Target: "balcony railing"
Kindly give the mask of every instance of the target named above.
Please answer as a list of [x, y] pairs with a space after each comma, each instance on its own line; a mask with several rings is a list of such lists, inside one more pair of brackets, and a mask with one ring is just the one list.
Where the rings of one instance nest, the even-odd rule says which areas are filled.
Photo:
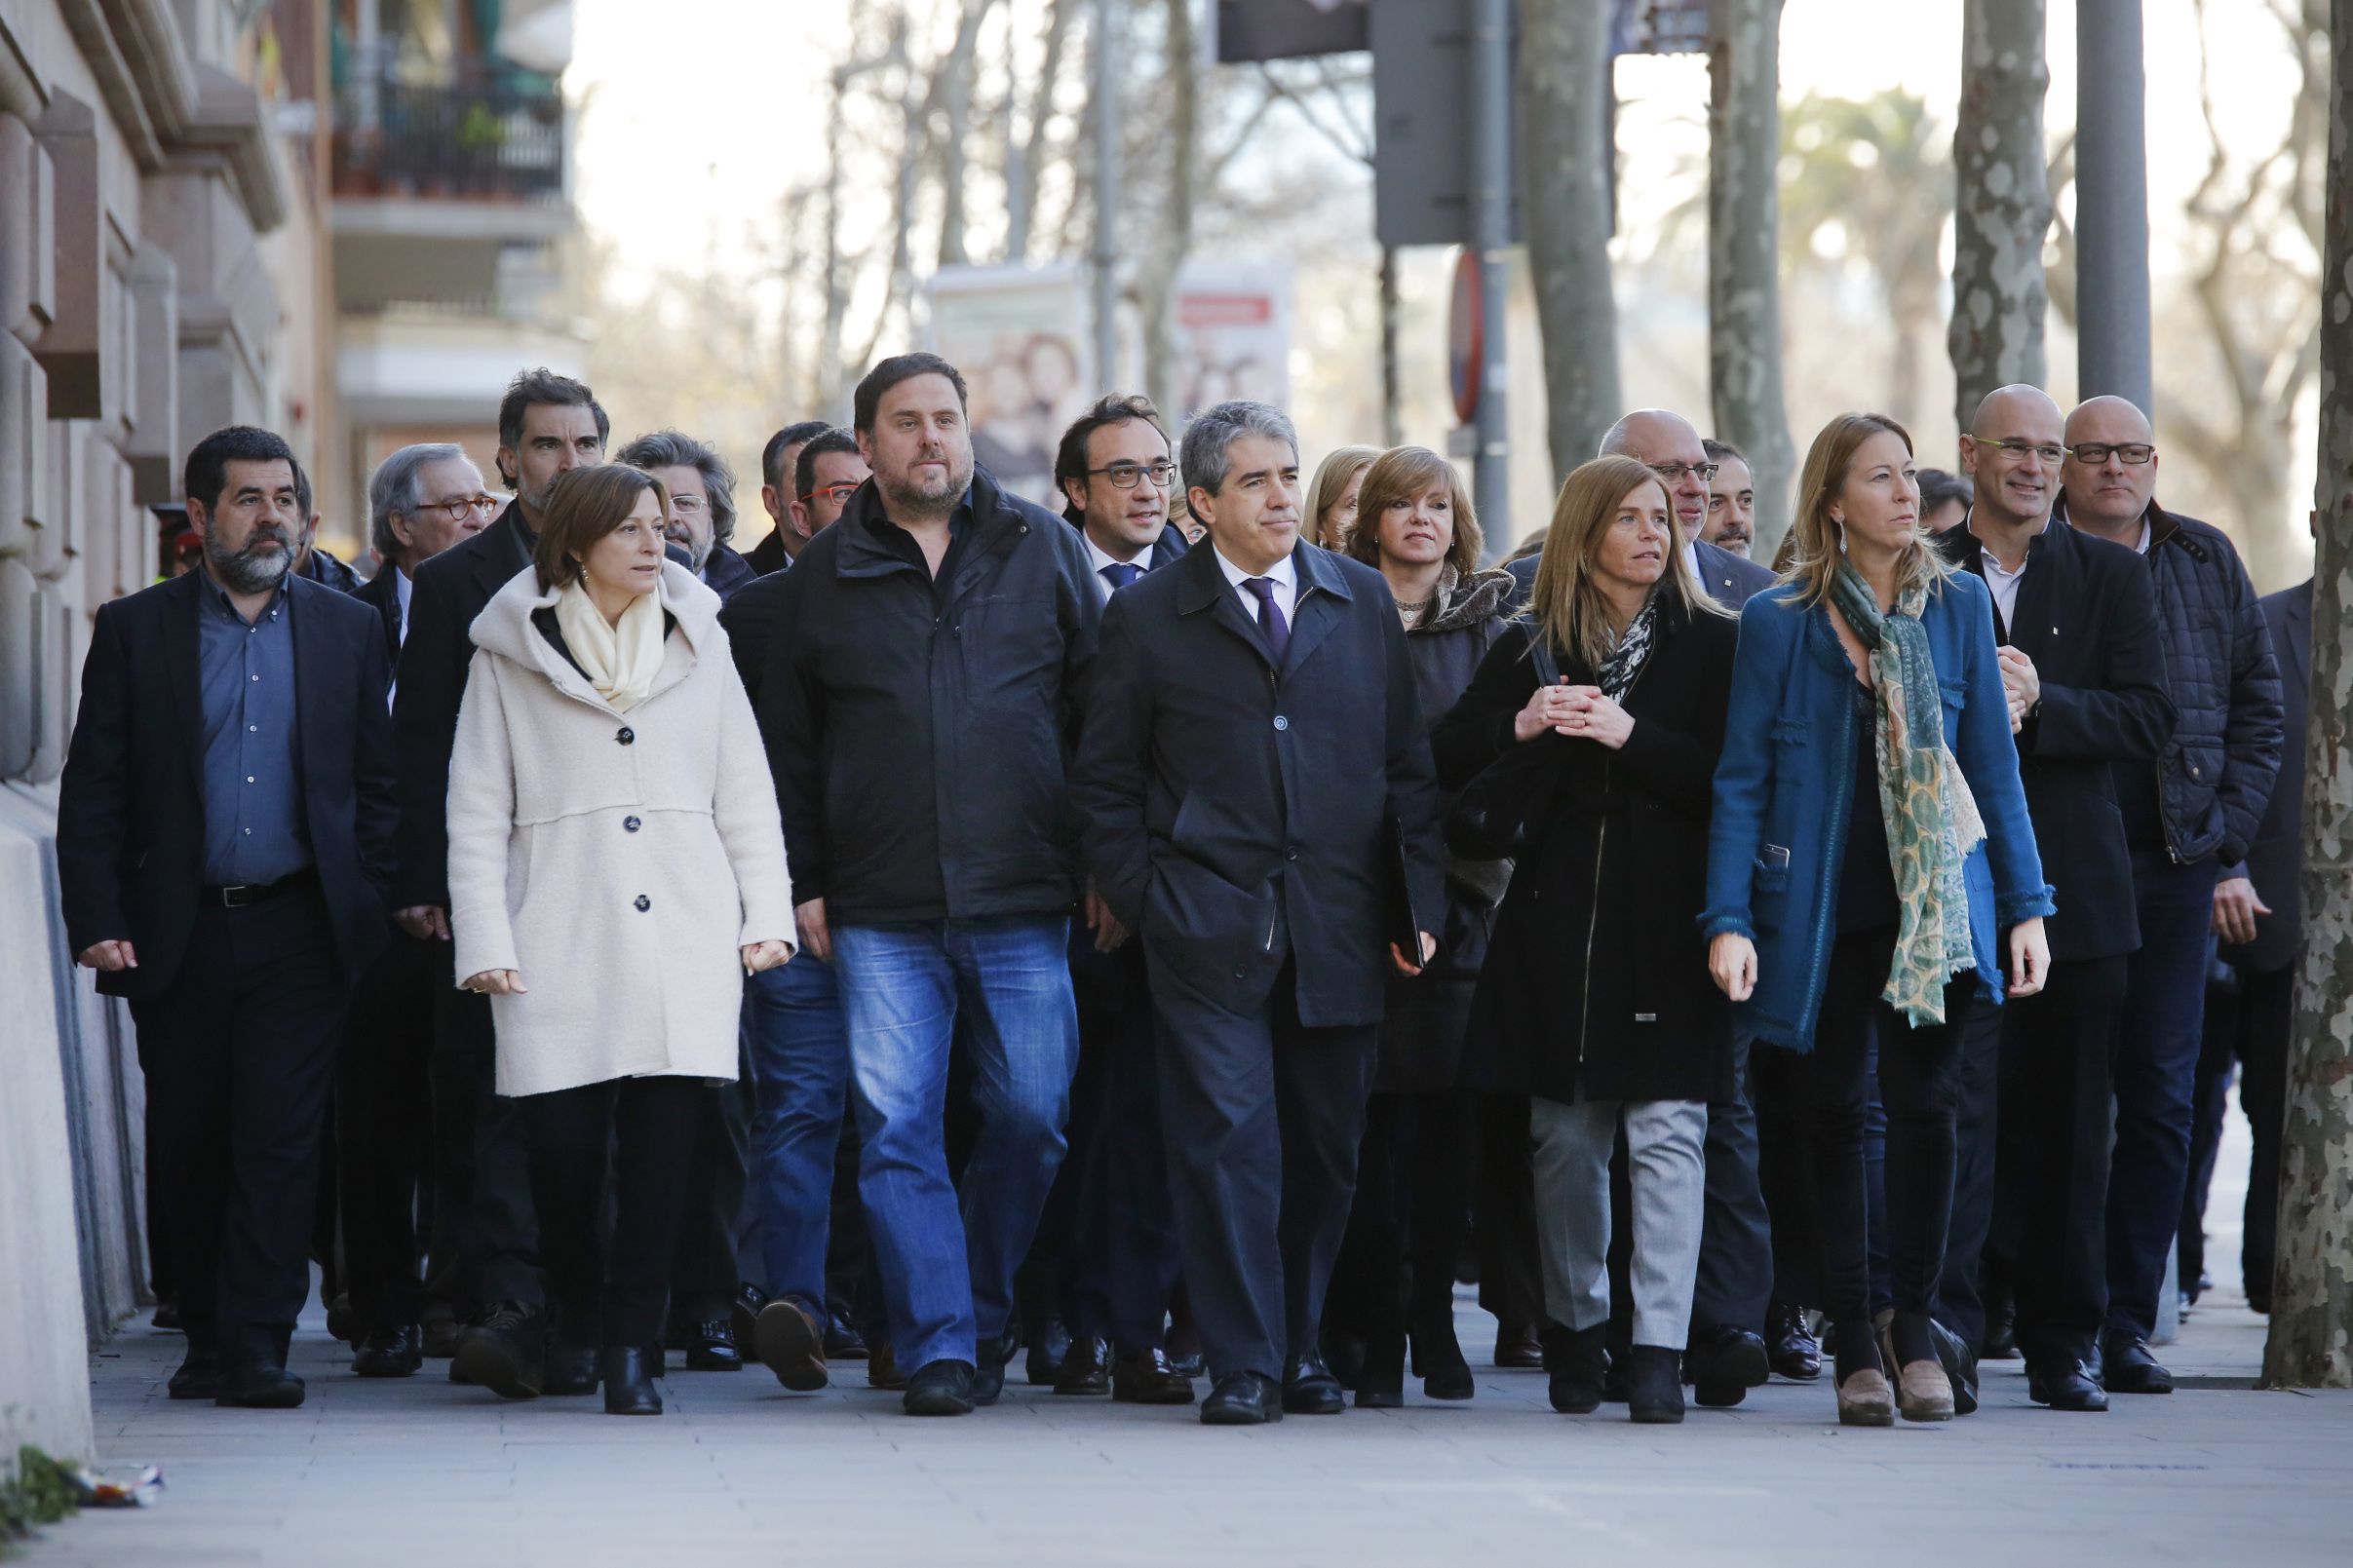
[[519, 87], [492, 83], [429, 86], [380, 82], [346, 85], [338, 91], [331, 183], [335, 196], [387, 196], [515, 202], [555, 202], [565, 193], [565, 109], [560, 95], [542, 87]]

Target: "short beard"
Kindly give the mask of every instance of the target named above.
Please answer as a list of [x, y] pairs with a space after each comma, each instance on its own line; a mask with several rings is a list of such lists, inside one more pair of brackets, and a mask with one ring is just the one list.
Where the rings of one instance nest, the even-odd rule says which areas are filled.
[[[217, 580], [233, 593], [250, 594], [266, 593], [278, 587], [289, 570], [294, 556], [293, 541], [286, 531], [272, 526], [257, 526], [239, 551], [223, 554], [216, 550], [212, 534], [206, 534], [203, 547], [206, 562]], [[256, 544], [273, 540], [282, 547], [275, 553], [264, 556], [255, 553]]]
[[971, 485], [972, 470], [968, 467], [959, 475], [952, 472], [939, 493], [934, 493], [875, 475], [875, 480], [890, 512], [917, 517], [945, 517]]

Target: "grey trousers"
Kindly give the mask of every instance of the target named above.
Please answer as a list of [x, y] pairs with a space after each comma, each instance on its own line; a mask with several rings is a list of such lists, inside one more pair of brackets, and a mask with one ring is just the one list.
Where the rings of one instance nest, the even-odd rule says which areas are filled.
[[1539, 1097], [1531, 1101], [1530, 1121], [1538, 1240], [1548, 1318], [1572, 1330], [1605, 1323], [1610, 1310], [1607, 1259], [1611, 1241], [1610, 1160], [1621, 1121], [1627, 1137], [1634, 1230], [1630, 1274], [1634, 1313], [1633, 1343], [1681, 1350], [1688, 1336], [1703, 1224], [1708, 1107], [1699, 1101], [1599, 1101], [1565, 1104]]

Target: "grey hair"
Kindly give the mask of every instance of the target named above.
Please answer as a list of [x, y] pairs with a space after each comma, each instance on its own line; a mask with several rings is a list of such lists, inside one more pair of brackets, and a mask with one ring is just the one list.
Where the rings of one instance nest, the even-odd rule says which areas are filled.
[[427, 502], [420, 489], [421, 471], [430, 464], [456, 459], [473, 465], [461, 445], [444, 442], [425, 442], [405, 446], [393, 452], [377, 467], [369, 482], [370, 543], [376, 555], [387, 562], [398, 559], [405, 548], [391, 526], [394, 514], [415, 516]]
[[1184, 482], [1217, 495], [1228, 474], [1228, 452], [1232, 441], [1247, 436], [1257, 436], [1286, 442], [1296, 458], [1298, 443], [1293, 424], [1282, 411], [1264, 402], [1229, 400], [1196, 413], [1182, 438], [1181, 463]]
[[618, 462], [645, 471], [663, 467], [691, 466], [699, 472], [710, 500], [714, 547], [731, 539], [736, 519], [733, 492], [735, 478], [730, 467], [714, 447], [675, 430], [665, 430], [636, 437], [615, 453]]

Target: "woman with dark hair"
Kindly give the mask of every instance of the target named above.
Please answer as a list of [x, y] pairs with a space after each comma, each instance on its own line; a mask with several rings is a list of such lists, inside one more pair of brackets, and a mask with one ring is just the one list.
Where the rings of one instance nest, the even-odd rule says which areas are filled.
[[1601, 1402], [1610, 1310], [1611, 1156], [1622, 1130], [1631, 1171], [1634, 1342], [1626, 1370], [1633, 1420], [1675, 1423], [1683, 1417], [1679, 1356], [1688, 1336], [1702, 1228], [1707, 1104], [1730, 1072], [1730, 1032], [1723, 1001], [1710, 989], [1694, 927], [1704, 901], [1706, 828], [1735, 639], [1735, 626], [1699, 585], [1678, 541], [1672, 501], [1658, 477], [1633, 457], [1604, 457], [1583, 465], [1562, 486], [1524, 616], [1508, 626], [1433, 739], [1442, 785], [1465, 788], [1455, 817], [1457, 848], [1472, 824], [1520, 847], [1472, 1010], [1473, 1079], [1482, 1089], [1529, 1094], [1539, 1248], [1549, 1324], [1543, 1335], [1552, 1404], [1564, 1413], [1588, 1413]]
[[[492, 997], [497, 1093], [520, 1100], [528, 1124], [530, 1176], [557, 1331], [521, 1392], [588, 1395], [602, 1381], [608, 1413], [660, 1414], [652, 1378], [659, 1372], [675, 1243], [687, 1187], [677, 1178], [692, 1157], [714, 1086], [736, 1078], [742, 977], [788, 960], [794, 925], [781, 830], [761, 739], [717, 621], [717, 595], [665, 556], [663, 486], [648, 473], [603, 464], [559, 477], [541, 515], [533, 563], [497, 593], [471, 628], [475, 647], [452, 754], [447, 807], [451, 934], [460, 987]], [[610, 1164], [610, 1246], [598, 1246]]]
[[[2038, 991], [2049, 962], [2041, 918], [2053, 910], [2023, 794], [1987, 590], [1974, 576], [1949, 570], [1919, 524], [1920, 495], [1909, 433], [1880, 414], [1835, 418], [1813, 441], [1800, 479], [1790, 575], [1745, 606], [1709, 848], [1706, 933], [1712, 975], [1765, 1049], [1755, 1056], [1760, 1101], [1801, 1132], [1824, 1305], [1834, 1321], [1836, 1402], [1843, 1425], [1948, 1420], [1956, 1406], [1930, 1318], [1952, 1203], [1959, 1046], [1972, 1009], [2002, 999], [2005, 925], [2011, 996]], [[1864, 1142], [1868, 1066], [1875, 1039], [1878, 1090], [1886, 1111], [1885, 1205], [1893, 1312], [1884, 1339], [1875, 1334], [1870, 1300]]]
[[[1471, 997], [1508, 863], [1448, 858], [1438, 957], [1416, 977], [1391, 976], [1375, 1082], [1360, 1150], [1358, 1187], [1335, 1283], [1352, 1298], [1340, 1303], [1339, 1319], [1366, 1339], [1356, 1403], [1369, 1408], [1402, 1405], [1408, 1335], [1427, 1396], [1444, 1399], [1471, 1398], [1475, 1386], [1453, 1327], [1452, 1280], [1473, 1195], [1477, 1101], [1460, 1086], [1461, 1058]], [[1433, 720], [1448, 711], [1501, 630], [1514, 584], [1508, 573], [1479, 568], [1483, 538], [1467, 489], [1445, 457], [1408, 445], [1382, 454], [1364, 471], [1356, 522], [1343, 541], [1346, 553], [1384, 574], [1404, 624], [1423, 715]]]

